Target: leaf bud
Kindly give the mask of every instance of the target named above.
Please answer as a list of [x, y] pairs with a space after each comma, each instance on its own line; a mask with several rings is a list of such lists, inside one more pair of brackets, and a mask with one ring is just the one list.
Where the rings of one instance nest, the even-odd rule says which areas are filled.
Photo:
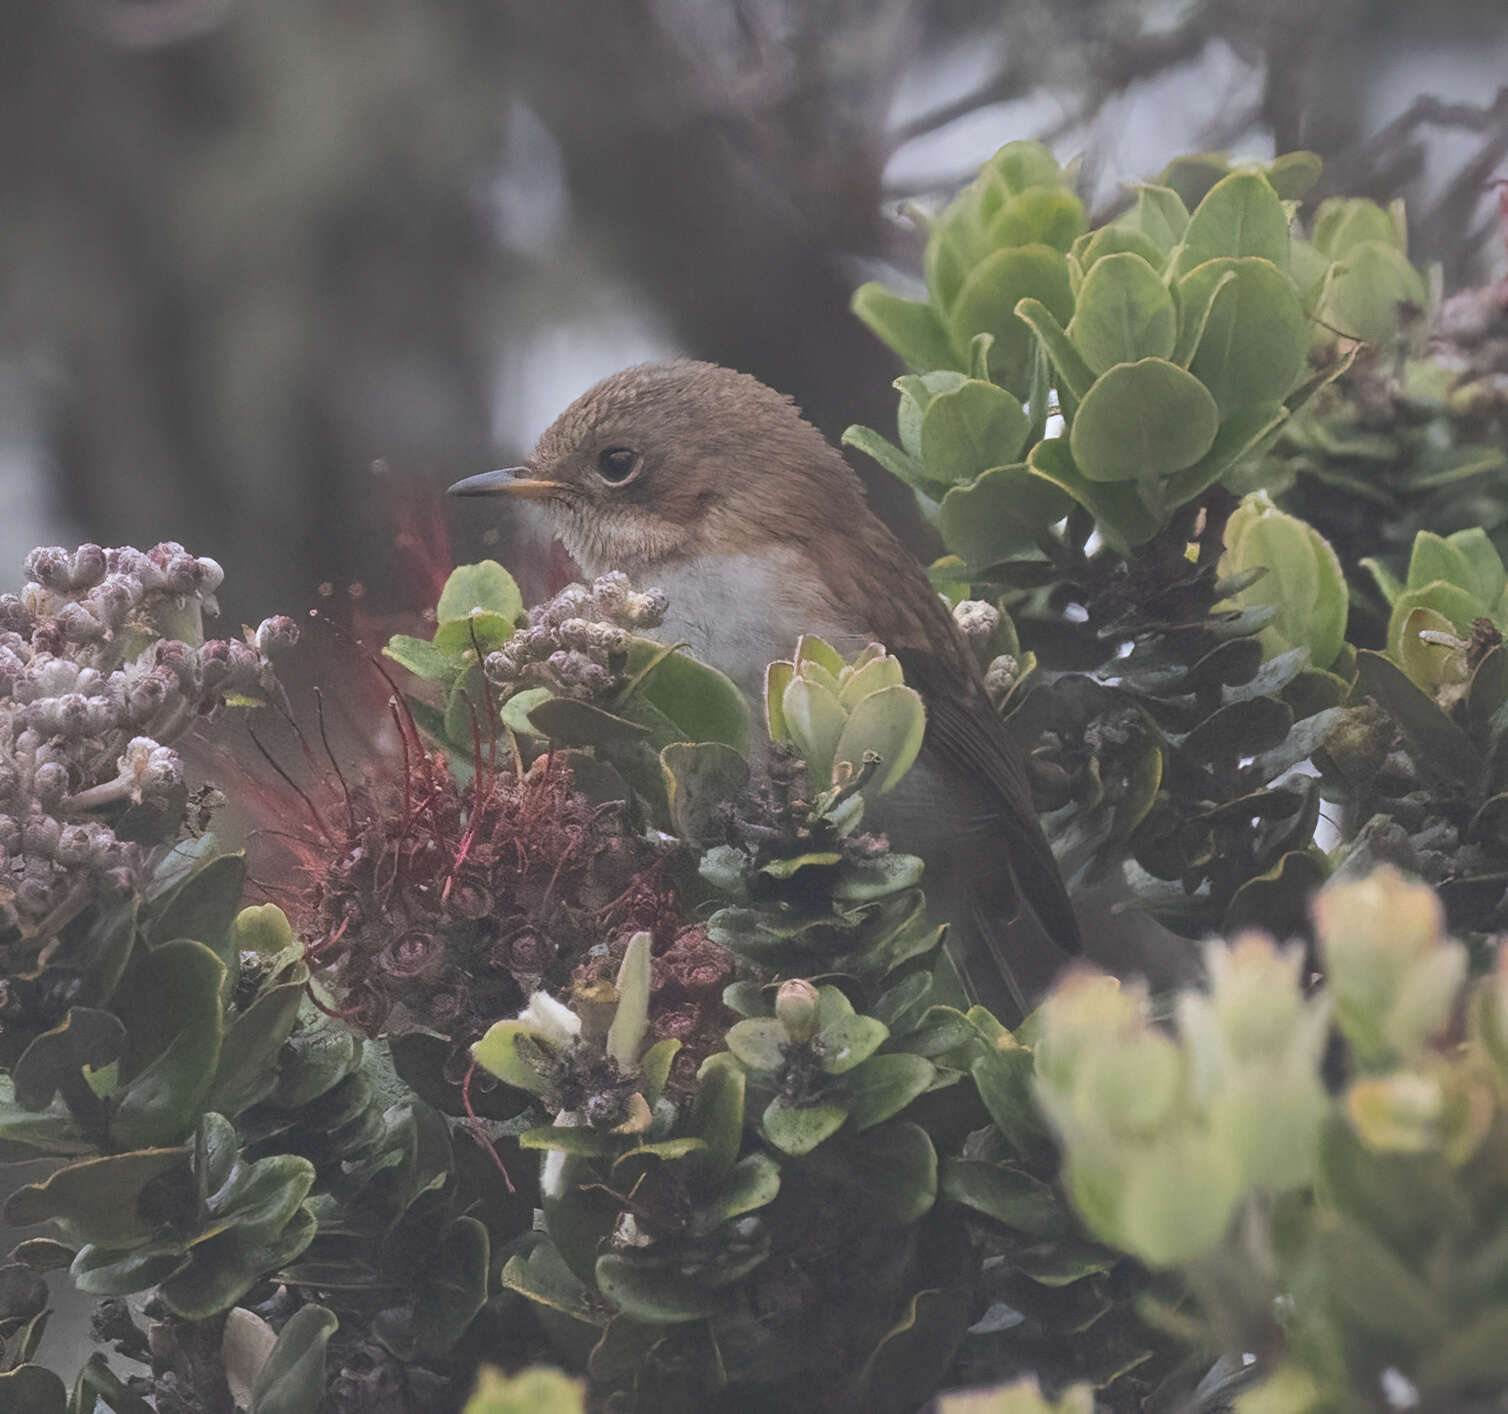
[[818, 1027], [818, 1008], [819, 994], [817, 988], [804, 979], [790, 979], [780, 985], [775, 1002], [775, 1014], [794, 1042], [808, 1043], [816, 1034]]

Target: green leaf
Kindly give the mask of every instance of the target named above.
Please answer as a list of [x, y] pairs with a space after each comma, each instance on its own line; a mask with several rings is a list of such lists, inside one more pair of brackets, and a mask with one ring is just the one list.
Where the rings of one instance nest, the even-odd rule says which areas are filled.
[[596, 1271], [597, 1282], [604, 1294], [630, 1317], [657, 1325], [669, 1325], [715, 1317], [732, 1309], [733, 1297], [729, 1291], [710, 1289], [675, 1269], [635, 1260], [632, 1254], [608, 1252], [597, 1258]]
[[667, 1037], [656, 1042], [646, 1049], [638, 1061], [642, 1082], [640, 1090], [651, 1109], [657, 1104], [666, 1085], [674, 1059], [683, 1046], [679, 1038]]
[[231, 1226], [193, 1247], [189, 1264], [162, 1282], [159, 1289], [164, 1302], [178, 1315], [191, 1320], [206, 1319], [228, 1309], [268, 1275], [299, 1257], [314, 1239], [317, 1223], [308, 1207], [297, 1207], [285, 1224]]
[[1034, 1053], [1021, 1043], [991, 1015], [982, 1008], [973, 1008], [967, 1016], [980, 1034], [981, 1048], [969, 1068], [981, 1098], [999, 1132], [1018, 1155], [1027, 1156], [1041, 1145], [1045, 1131], [1034, 1096]]
[[57, 1026], [35, 1038], [13, 1065], [14, 1100], [25, 1109], [39, 1112], [48, 1109], [60, 1088], [66, 1102], [84, 1086], [83, 1070], [100, 1071], [122, 1056], [126, 1040], [124, 1026], [113, 1013], [73, 1006]]
[[987, 225], [987, 239], [996, 246], [1047, 245], [1066, 253], [1087, 227], [1087, 218], [1082, 201], [1070, 191], [1060, 186], [1036, 186], [1008, 200]]
[[989, 157], [981, 170], [981, 174], [998, 178], [1004, 193], [1014, 196], [1038, 187], [1058, 188], [1064, 185], [1066, 180], [1063, 170], [1047, 145], [1034, 140], [1017, 140], [1005, 144]]
[[545, 1079], [537, 1068], [515, 1049], [516, 1038], [523, 1036], [539, 1046], [536, 1029], [528, 1023], [517, 1019], [506, 1019], [494, 1023], [480, 1040], [471, 1047], [474, 1060], [491, 1074], [508, 1084], [535, 1094], [542, 1094], [547, 1087]]
[[860, 286], [851, 298], [850, 307], [855, 315], [912, 368], [922, 371], [953, 366], [954, 356], [946, 328], [933, 305], [929, 302], [907, 300], [896, 295], [877, 282], [870, 281]]
[[770, 1155], [756, 1151], [735, 1163], [725, 1176], [711, 1201], [695, 1210], [693, 1220], [699, 1230], [706, 1231], [721, 1223], [768, 1205], [778, 1195], [780, 1184], [780, 1166]]
[[975, 335], [986, 331], [996, 338], [988, 360], [992, 380], [1023, 398], [1030, 390], [1034, 348], [1031, 330], [1015, 313], [1018, 302], [1026, 297], [1038, 299], [1060, 324], [1068, 321], [1073, 311], [1073, 298], [1065, 255], [1041, 244], [999, 250], [975, 266], [964, 283], [948, 317], [955, 353], [963, 360]]
[[846, 902], [864, 902], [885, 898], [915, 887], [921, 881], [925, 864], [919, 856], [890, 853], [876, 857], [849, 861], [840, 872], [832, 888], [832, 898]]
[[243, 907], [234, 918], [232, 946], [236, 952], [253, 952], [264, 958], [274, 958], [295, 946], [296, 942], [289, 921], [281, 908], [273, 903]]
[[753, 1017], [734, 1024], [726, 1033], [725, 1040], [729, 1050], [743, 1065], [756, 1072], [775, 1072], [784, 1065], [786, 1048], [793, 1043], [783, 1023], [772, 1017]]
[[1210, 450], [1219, 427], [1218, 409], [1211, 395], [1195, 377], [1166, 360], [1150, 358], [1112, 368], [1097, 380], [1077, 410], [1069, 440], [1075, 466], [1090, 480], [1154, 482], [1194, 464]]
[[532, 728], [559, 744], [570, 747], [596, 747], [611, 750], [630, 750], [649, 739], [650, 729], [644, 725], [613, 714], [578, 699], [548, 696], [528, 710], [527, 716]]
[[1261, 257], [1285, 271], [1288, 265], [1289, 221], [1282, 203], [1265, 177], [1252, 171], [1236, 171], [1217, 182], [1202, 199], [1190, 217], [1174, 267], [1174, 274], [1180, 278], [1205, 261], [1225, 257]]
[[[1120, 1204], [1120, 1241], [1152, 1267], [1163, 1268], [1187, 1263], [1206, 1253], [1223, 1236], [1242, 1189], [1242, 1177], [1230, 1152], [1201, 1137], [1177, 1135], [1157, 1143], [1130, 1166]], [[1070, 1191], [1078, 1197], [1078, 1185], [1070, 1178]], [[1077, 1166], [1070, 1160], [1070, 1175]]]
[[522, 597], [514, 580], [500, 564], [490, 559], [475, 564], [459, 566], [450, 574], [442, 591], [436, 610], [437, 621], [442, 625], [464, 619], [479, 610], [501, 616], [511, 624], [523, 611]]
[[70, 1266], [70, 1279], [76, 1290], [98, 1296], [122, 1296], [146, 1290], [168, 1279], [188, 1264], [189, 1258], [184, 1241], [170, 1238], [127, 1249], [101, 1247], [97, 1244], [86, 1244], [79, 1250]]
[[1136, 187], [1136, 199], [1131, 209], [1117, 220], [1115, 225], [1145, 236], [1165, 259], [1183, 239], [1189, 223], [1188, 210], [1178, 193], [1165, 185], [1141, 184]]
[[866, 753], [873, 752], [881, 758], [882, 766], [867, 789], [881, 795], [893, 788], [911, 767], [920, 751], [925, 729], [925, 713], [920, 695], [913, 688], [903, 685], [891, 685], [870, 693], [858, 701], [843, 724], [832, 754], [832, 765], [847, 762], [857, 771], [862, 765]]
[[1296, 150], [1279, 155], [1263, 170], [1279, 199], [1286, 201], [1299, 201], [1309, 192], [1322, 174], [1323, 162], [1318, 153], [1302, 150]]
[[990, 468], [969, 485], [950, 489], [939, 504], [938, 526], [948, 547], [962, 558], [969, 570], [979, 570], [1013, 558], [1038, 555], [1037, 535], [1066, 515], [1073, 502], [1060, 486], [1027, 463]]
[[1168, 163], [1159, 175], [1159, 182], [1177, 193], [1185, 206], [1192, 210], [1215, 184], [1232, 170], [1229, 160], [1224, 152], [1200, 152], [1177, 156]]
[[585, 1414], [585, 1385], [555, 1370], [541, 1367], [528, 1368], [513, 1376], [506, 1376], [500, 1371], [482, 1366], [477, 1387], [462, 1414]]
[[843, 992], [835, 986], [825, 985], [819, 989], [817, 1023], [823, 1070], [831, 1076], [850, 1071], [871, 1055], [888, 1037], [888, 1028], [873, 1018], [857, 1014]]
[[545, 734], [535, 725], [530, 714], [553, 695], [548, 687], [536, 687], [513, 693], [503, 704], [498, 717], [503, 725], [515, 733], [537, 737]]
[[1188, 367], [1202, 339], [1217, 297], [1236, 277], [1233, 270], [1227, 267], [1213, 281], [1198, 279], [1175, 287], [1179, 316], [1179, 330], [1172, 361], [1184, 368]]
[[766, 1108], [762, 1117], [763, 1133], [768, 1142], [782, 1152], [791, 1155], [806, 1155], [842, 1127], [848, 1116], [848, 1110], [841, 1105], [825, 1104], [798, 1107], [778, 1095]]
[[191, 874], [175, 889], [148, 910], [142, 925], [148, 940], [155, 945], [175, 939], [191, 939], [202, 944], [228, 966], [233, 966], [232, 931], [244, 888], [246, 869], [244, 852], [217, 855]]
[[690, 1132], [703, 1140], [707, 1148], [688, 1157], [688, 1164], [703, 1189], [714, 1190], [725, 1181], [735, 1164], [741, 1146], [746, 1088], [746, 1072], [730, 1053], [720, 1053], [708, 1059], [701, 1068], [688, 1122]]
[[1059, 320], [1047, 306], [1037, 299], [1024, 298], [1015, 305], [1016, 316], [1026, 324], [1039, 341], [1057, 371], [1063, 389], [1075, 400], [1081, 400], [1093, 383], [1094, 375]]
[[520, 1148], [552, 1150], [583, 1157], [615, 1157], [624, 1147], [621, 1137], [602, 1130], [562, 1125], [538, 1126], [517, 1136]]
[[911, 1121], [899, 1119], [854, 1135], [844, 1135], [813, 1153], [803, 1166], [852, 1194], [855, 1202], [874, 1212], [880, 1219], [901, 1226], [916, 1222], [929, 1212], [936, 1201], [938, 1185], [938, 1156], [926, 1131]]
[[1331, 197], [1321, 202], [1316, 210], [1312, 227], [1312, 242], [1321, 252], [1333, 260], [1343, 259], [1353, 248], [1367, 241], [1379, 242], [1402, 250], [1400, 233], [1391, 214], [1375, 202], [1362, 198]]
[[656, 749], [674, 741], [719, 742], [738, 752], [748, 753], [749, 709], [743, 693], [724, 673], [679, 651], [663, 654], [664, 646], [647, 639], [633, 638], [629, 643], [627, 670], [631, 677], [638, 676], [637, 686], [618, 708], [626, 718], [650, 726]]
[[1013, 1230], [1046, 1239], [1059, 1239], [1070, 1231], [1069, 1216], [1052, 1187], [1018, 1168], [1006, 1164], [959, 1158], [944, 1158], [940, 1178], [940, 1195], [985, 1215]]
[[279, 1332], [276, 1343], [254, 1380], [249, 1414], [317, 1414], [325, 1396], [325, 1360], [327, 1344], [338, 1326], [336, 1315], [322, 1306], [311, 1303], [298, 1309]]
[[1405, 588], [1418, 589], [1443, 580], [1467, 592], [1485, 613], [1495, 607], [1503, 596], [1508, 580], [1502, 561], [1486, 532], [1478, 526], [1445, 537], [1426, 530], [1416, 534], [1412, 549]]
[[1431, 1288], [1421, 1273], [1399, 1259], [1367, 1227], [1333, 1216], [1311, 1238], [1314, 1258], [1326, 1275], [1326, 1284], [1332, 1299], [1350, 1319], [1378, 1337], [1402, 1343], [1404, 1349], [1438, 1349], [1449, 1331], [1450, 1309]]
[[513, 1255], [506, 1263], [501, 1276], [501, 1284], [504, 1289], [516, 1291], [531, 1301], [583, 1322], [601, 1324], [598, 1299], [570, 1269], [551, 1242], [542, 1240], [525, 1255]]
[[451, 1221], [444, 1230], [433, 1262], [426, 1265], [415, 1289], [414, 1332], [416, 1353], [433, 1357], [445, 1354], [456, 1344], [486, 1301], [489, 1260], [489, 1239], [486, 1227], [473, 1216], [460, 1216]]
[[895, 446], [873, 429], [859, 425], [851, 425], [843, 432], [842, 445], [853, 447], [868, 456], [905, 483], [915, 488], [924, 489], [928, 483], [922, 464], [915, 457]]
[[1261, 258], [1213, 259], [1193, 269], [1178, 283], [1180, 306], [1208, 311], [1188, 369], [1209, 389], [1223, 417], [1252, 404], [1281, 403], [1295, 387], [1305, 369], [1311, 331], [1291, 282], [1276, 266]]
[[1395, 245], [1373, 240], [1360, 242], [1347, 251], [1341, 264], [1334, 267], [1317, 311], [1316, 316], [1344, 336], [1373, 344], [1388, 344], [1399, 333], [1401, 312], [1406, 306], [1422, 313], [1429, 298], [1422, 278]]
[[1328, 542], [1308, 523], [1277, 509], [1263, 492], [1246, 497], [1228, 519], [1225, 536], [1226, 550], [1219, 567], [1222, 576], [1261, 566], [1271, 572], [1235, 595], [1234, 600], [1243, 607], [1271, 605], [1276, 613], [1259, 635], [1266, 656], [1272, 657], [1294, 647], [1307, 648], [1312, 665], [1327, 669], [1339, 652], [1344, 639], [1348, 613], [1348, 594], [1342, 566]]
[[[126, 1025], [130, 1046], [123, 1070], [125, 1081], [117, 1096], [111, 1127], [114, 1142], [124, 1147], [157, 1148], [178, 1141], [191, 1129], [214, 1082], [223, 1039], [222, 992], [226, 966], [208, 947], [183, 937], [137, 954], [119, 989], [114, 1007]], [[227, 918], [224, 931], [228, 938], [231, 920]]]
[[453, 657], [459, 670], [501, 647], [513, 634], [515, 626], [512, 617], [477, 608], [462, 618], [438, 624], [433, 643], [437, 652]]
[[634, 933], [625, 950], [615, 983], [618, 1000], [605, 1042], [606, 1053], [626, 1075], [636, 1071], [641, 1047], [648, 1028], [648, 1017], [652, 976], [651, 939], [649, 932], [642, 931]]
[[271, 1094], [277, 1084], [279, 1051], [294, 1027], [308, 979], [307, 968], [299, 963], [290, 979], [269, 989], [235, 1020], [224, 1039], [213, 1084], [205, 1100], [205, 1107], [231, 1117]]
[[1484, 777], [1485, 763], [1466, 734], [1389, 659], [1370, 650], [1357, 653], [1358, 687], [1376, 697], [1394, 717], [1430, 771], [1461, 786], [1474, 788]]
[[23, 1364], [0, 1374], [0, 1414], [67, 1414], [68, 1395], [61, 1379], [50, 1370], [36, 1364]]
[[96, 1352], [86, 1361], [76, 1380], [69, 1408], [71, 1414], [104, 1414], [105, 1409], [114, 1414], [154, 1414], [152, 1407], [144, 1400], [130, 1393], [123, 1381], [110, 1369], [103, 1355]]
[[120, 1248], [153, 1237], [159, 1221], [157, 1214], [140, 1210], [141, 1197], [150, 1184], [175, 1170], [188, 1171], [189, 1150], [182, 1148], [144, 1150], [85, 1160], [61, 1168], [39, 1183], [25, 1185], [10, 1195], [3, 1208], [5, 1221], [14, 1226], [27, 1226], [50, 1219], [59, 1222], [70, 1240]]
[[836, 749], [849, 719], [833, 691], [802, 676], [795, 676], [787, 686], [781, 697], [781, 713], [792, 740], [808, 766], [813, 786], [823, 790], [831, 780]]
[[1160, 271], [1165, 261], [1166, 252], [1146, 235], [1117, 222], [1113, 222], [1079, 238], [1071, 251], [1071, 256], [1086, 275], [1099, 260], [1109, 255], [1127, 253], [1138, 255], [1155, 271]]
[[719, 742], [681, 743], [668, 744], [660, 753], [660, 762], [665, 778], [672, 825], [680, 838], [696, 843], [712, 838], [721, 813], [736, 800], [749, 779], [749, 764], [739, 752]]
[[1179, 323], [1172, 296], [1155, 270], [1141, 256], [1125, 253], [1103, 256], [1089, 272], [1079, 292], [1073, 319], [1067, 332], [1093, 374], [1099, 375], [1116, 364], [1132, 362], [1145, 357], [1167, 358], [1172, 356]]
[[273, 1105], [286, 1109], [298, 1109], [330, 1091], [350, 1074], [361, 1052], [360, 1041], [349, 1031], [315, 1027], [295, 1034], [287, 1041], [280, 1060], [278, 1084], [271, 1101]]
[[1112, 547], [1125, 554], [1157, 533], [1162, 521], [1150, 511], [1133, 484], [1091, 481], [1078, 469], [1071, 455], [1068, 437], [1040, 441], [1029, 454], [1029, 465], [1039, 474], [1061, 488], [1092, 514], [1101, 533]]
[[871, 1056], [849, 1072], [844, 1089], [844, 1102], [848, 1110], [850, 1130], [857, 1133], [893, 1117], [930, 1087], [936, 1077], [936, 1066], [920, 1056], [904, 1052]]
[[43, 1273], [67, 1268], [77, 1254], [73, 1248], [52, 1238], [39, 1237], [22, 1241], [10, 1252], [10, 1258], [36, 1272]]
[[1013, 394], [990, 383], [971, 378], [953, 390], [933, 397], [922, 416], [921, 433], [922, 465], [928, 480], [947, 483], [971, 479], [983, 470], [1016, 460], [1030, 430], [1028, 417]]
[[[382, 650], [383, 654], [423, 680], [434, 682], [448, 682], [458, 674], [466, 664], [464, 653], [460, 651], [443, 651], [429, 640], [401, 634], [392, 636]], [[469, 638], [464, 647], [469, 650]]]
[[1184, 738], [1183, 749], [1192, 760], [1215, 762], [1224, 759], [1230, 760], [1254, 755], [1280, 745], [1293, 725], [1293, 711], [1286, 704], [1273, 698], [1260, 696], [1228, 703], [1199, 722]]
[[964, 372], [942, 368], [922, 375], [907, 375], [894, 380], [893, 385], [901, 395], [897, 410], [897, 430], [904, 453], [916, 463], [919, 471], [921, 460], [921, 431], [922, 419], [933, 398], [961, 387], [968, 379]]
[[1238, 468], [1272, 441], [1289, 418], [1289, 410], [1281, 405], [1260, 404], [1240, 409], [1223, 422], [1207, 454], [1193, 465], [1171, 477], [1164, 487], [1165, 500], [1169, 507], [1181, 505], [1201, 494], [1217, 481]]

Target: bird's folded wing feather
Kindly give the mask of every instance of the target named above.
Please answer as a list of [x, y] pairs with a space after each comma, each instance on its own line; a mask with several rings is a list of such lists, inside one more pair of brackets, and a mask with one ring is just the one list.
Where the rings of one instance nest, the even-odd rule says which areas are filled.
[[[1038, 820], [1023, 755], [977, 684], [967, 681], [934, 653], [904, 648], [897, 652], [908, 682], [922, 692], [928, 706], [924, 750], [933, 757], [937, 767], [958, 779], [961, 799], [967, 799], [973, 782], [988, 812], [986, 829], [998, 838], [1026, 901], [1053, 939], [1066, 952], [1080, 951], [1078, 928], [1058, 867]], [[968, 832], [970, 822], [960, 821], [961, 830]]]

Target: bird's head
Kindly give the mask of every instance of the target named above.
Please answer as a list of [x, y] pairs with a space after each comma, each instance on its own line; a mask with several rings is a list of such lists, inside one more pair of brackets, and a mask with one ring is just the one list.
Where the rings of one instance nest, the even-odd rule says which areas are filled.
[[549, 512], [555, 532], [586, 572], [620, 569], [631, 573], [709, 555], [747, 553], [773, 542], [806, 540], [864, 510], [859, 482], [840, 456], [789, 400], [752, 377], [714, 365], [684, 360], [635, 366], [606, 378], [571, 404], [540, 439], [526, 466], [469, 477], [449, 488], [455, 495], [507, 495], [537, 502]]

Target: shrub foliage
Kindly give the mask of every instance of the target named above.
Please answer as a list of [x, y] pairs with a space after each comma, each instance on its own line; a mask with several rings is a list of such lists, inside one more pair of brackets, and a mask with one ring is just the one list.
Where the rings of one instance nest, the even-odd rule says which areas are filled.
[[[299, 725], [268, 658], [298, 636], [278, 619], [237, 641], [203, 639], [219, 568], [176, 547], [34, 551], [23, 591], [0, 602], [0, 1157], [11, 1164], [5, 1221], [35, 1229], [0, 1267], [0, 1411], [309, 1414], [407, 1410], [828, 1411], [1165, 1409], [1241, 1403], [1249, 1414], [1500, 1400], [1508, 1384], [1508, 982], [1493, 939], [1508, 928], [1508, 492], [1503, 491], [1508, 305], [1500, 290], [1461, 292], [1437, 307], [1407, 254], [1404, 213], [1354, 199], [1302, 204], [1319, 166], [1303, 153], [1255, 169], [1206, 155], [1176, 163], [1093, 229], [1068, 174], [1038, 145], [1011, 144], [929, 225], [923, 299], [864, 285], [854, 310], [904, 361], [893, 436], [858, 426], [845, 439], [908, 485], [945, 546], [931, 576], [978, 648], [992, 698], [1021, 742], [1065, 877], [1160, 921], [1191, 964], [1176, 996], [1081, 967], [1014, 1033], [933, 978], [944, 929], [926, 910], [921, 860], [864, 826], [867, 805], [912, 765], [925, 723], [923, 702], [879, 644], [850, 659], [810, 636], [770, 669], [762, 713], [716, 670], [655, 639], [664, 596], [612, 574], [531, 607], [493, 561], [455, 570], [427, 638], [396, 636], [362, 671], [381, 684], [386, 742], [362, 761], [275, 756], [284, 847], [275, 903], [247, 899], [247, 861], [207, 833], [224, 796], [187, 780], [181, 742], [220, 735], [222, 790], [255, 794], [224, 718]], [[37, 1361], [52, 1276], [99, 1298], [95, 1352], [70, 1385]]]

